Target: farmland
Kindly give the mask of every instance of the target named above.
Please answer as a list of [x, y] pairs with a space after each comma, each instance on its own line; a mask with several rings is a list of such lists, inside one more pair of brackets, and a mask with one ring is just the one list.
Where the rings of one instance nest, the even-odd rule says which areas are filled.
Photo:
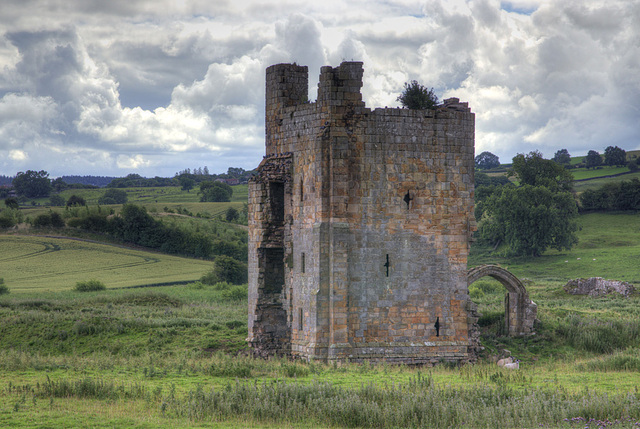
[[[591, 298], [567, 295], [561, 288], [568, 279], [598, 276], [640, 283], [640, 215], [633, 213], [593, 213], [580, 216], [579, 244], [569, 252], [549, 251], [537, 258], [506, 258], [477, 243], [473, 246], [469, 266], [497, 262], [521, 277], [538, 308], [536, 335], [522, 339], [503, 336], [504, 287], [488, 277], [475, 282], [469, 290], [481, 313], [482, 344], [485, 348], [478, 364], [459, 367], [444, 363], [431, 369], [384, 365], [328, 364], [252, 359], [247, 353], [247, 286], [222, 283], [207, 285], [197, 280], [212, 267], [212, 261], [171, 256], [116, 242], [95, 242], [105, 238], [70, 227], [63, 231], [76, 239], [60, 238], [61, 230], [20, 230], [0, 237], [0, 276], [11, 292], [0, 296], [0, 427], [474, 427], [541, 427], [554, 428], [639, 427], [640, 407], [640, 296]], [[246, 228], [220, 219], [228, 207], [243, 208], [247, 187], [235, 187], [231, 203], [201, 203], [195, 192], [171, 188], [127, 188], [130, 203], [143, 204], [156, 220], [220, 239], [246, 243]], [[493, 361], [507, 350], [520, 362], [520, 370], [513, 372], [496, 367]], [[105, 291], [83, 292], [72, 290], [76, 282], [97, 279], [107, 286]], [[93, 206], [104, 190], [73, 190], [64, 195], [81, 194]], [[37, 205], [22, 208], [28, 218], [48, 212], [51, 208]], [[85, 208], [53, 208], [68, 218]], [[103, 208], [119, 212], [120, 205]]]
[[211, 262], [147, 252], [110, 245], [62, 238], [13, 235], [0, 235], [0, 272], [6, 283], [12, 285], [12, 290], [18, 293], [27, 292], [39, 293], [46, 291], [55, 292], [73, 288], [76, 282], [95, 278], [101, 280], [109, 287], [117, 288], [158, 284], [195, 281], [211, 268]]
[[[581, 216], [580, 246], [569, 253], [551, 252], [533, 260], [497, 258], [481, 247], [475, 247], [470, 264], [499, 262], [523, 278], [534, 301], [538, 304], [540, 323], [533, 338], [507, 338], [498, 334], [504, 288], [490, 279], [474, 283], [474, 298], [483, 314], [483, 359], [475, 366], [422, 368], [346, 364], [339, 366], [281, 360], [261, 361], [244, 356], [246, 333], [246, 286], [215, 285], [209, 286], [188, 279], [177, 285], [118, 290], [119, 284], [97, 270], [80, 277], [104, 278], [109, 290], [81, 294], [70, 289], [71, 279], [38, 289], [15, 287], [14, 280], [4, 275], [12, 293], [0, 297], [0, 425], [18, 427], [51, 426], [132, 427], [369, 427], [398, 426], [461, 427], [503, 427], [597, 427], [597, 420], [620, 420], [613, 427], [633, 427], [640, 415], [640, 395], [636, 388], [640, 383], [640, 296], [595, 298], [567, 296], [560, 287], [571, 277], [598, 275], [638, 282], [640, 269], [636, 262], [640, 248], [640, 216], [633, 214], [591, 214]], [[80, 246], [87, 255], [84, 265], [90, 265], [90, 255], [105, 261], [112, 256], [91, 247], [97, 244], [40, 237], [4, 236], [17, 260], [33, 253], [31, 262], [66, 250], [78, 258], [73, 246]], [[494, 367], [490, 358], [508, 348], [521, 362], [521, 370], [513, 373]], [[165, 259], [162, 255], [106, 246], [114, 252], [125, 252], [125, 259], [139, 263], [135, 270], [145, 268], [144, 257]], [[184, 264], [195, 262], [205, 269], [209, 262], [176, 258]], [[62, 249], [54, 251], [40, 243], [60, 244]], [[53, 277], [65, 276], [63, 268]], [[159, 269], [160, 262], [148, 265]]]

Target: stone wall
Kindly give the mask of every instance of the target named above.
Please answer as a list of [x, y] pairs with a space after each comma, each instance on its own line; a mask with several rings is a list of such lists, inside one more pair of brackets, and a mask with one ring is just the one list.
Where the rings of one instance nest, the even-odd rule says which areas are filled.
[[[362, 62], [346, 62], [337, 67], [321, 68], [317, 103], [307, 103], [302, 94], [307, 94], [307, 68], [283, 63], [267, 68], [266, 156], [259, 168], [259, 174], [250, 185], [250, 252], [249, 341], [259, 354], [283, 353], [308, 359], [333, 360], [385, 360], [394, 362], [429, 363], [439, 360], [472, 360], [470, 333], [473, 316], [469, 310], [466, 267], [470, 236], [476, 228], [473, 213], [474, 114], [458, 99], [449, 99], [436, 110], [368, 109], [360, 93], [363, 73]], [[269, 265], [284, 266], [283, 287], [269, 287]], [[282, 264], [265, 261], [265, 248], [282, 249]], [[272, 205], [283, 194], [282, 222], [273, 215]]]

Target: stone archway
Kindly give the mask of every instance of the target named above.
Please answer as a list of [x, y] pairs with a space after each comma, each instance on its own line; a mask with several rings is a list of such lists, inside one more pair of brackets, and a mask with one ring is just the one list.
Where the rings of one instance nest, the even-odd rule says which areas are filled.
[[531, 301], [525, 288], [521, 281], [514, 275], [505, 269], [495, 265], [482, 265], [468, 270], [468, 286], [483, 277], [488, 276], [498, 280], [507, 290], [505, 298], [505, 320], [507, 331], [511, 336], [525, 335], [533, 333], [533, 327], [537, 314], [537, 305]]

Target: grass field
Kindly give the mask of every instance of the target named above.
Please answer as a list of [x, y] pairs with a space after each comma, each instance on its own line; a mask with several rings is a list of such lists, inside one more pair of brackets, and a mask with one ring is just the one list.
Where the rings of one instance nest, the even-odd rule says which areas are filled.
[[618, 183], [618, 182], [631, 180], [634, 178], [640, 179], [640, 171], [615, 177], [597, 177], [591, 180], [584, 181], [578, 182], [574, 182], [574, 190], [578, 193], [583, 192], [588, 189], [597, 189], [608, 183]]
[[[2, 236], [2, 264], [31, 265], [31, 276], [49, 277], [50, 285], [39, 288], [17, 287], [16, 278], [7, 275], [18, 265], [0, 267], [11, 294], [0, 296], [0, 427], [244, 427], [481, 427], [556, 428], [639, 427], [640, 411], [640, 295], [626, 299], [617, 297], [594, 298], [567, 296], [561, 287], [569, 278], [595, 276], [628, 280], [640, 285], [640, 214], [581, 214], [580, 244], [570, 252], [550, 252], [534, 260], [498, 258], [482, 247], [474, 247], [470, 264], [499, 263], [523, 278], [533, 300], [538, 304], [540, 321], [535, 337], [508, 338], [495, 331], [503, 311], [504, 287], [487, 278], [473, 284], [474, 298], [483, 314], [483, 358], [474, 366], [422, 368], [346, 364], [338, 366], [278, 360], [260, 361], [245, 356], [247, 286], [207, 286], [189, 281], [171, 286], [134, 289], [112, 289], [117, 285], [104, 279], [110, 290], [86, 293], [72, 291], [70, 282], [52, 281], [79, 268], [54, 259], [69, 252], [63, 260], [87, 258], [77, 263], [88, 270], [94, 258], [97, 265], [131, 262], [134, 266], [122, 269], [159, 271], [161, 264], [178, 263], [169, 270], [177, 272], [192, 263], [206, 270], [209, 263], [129, 250], [111, 246], [41, 237]], [[517, 373], [495, 367], [490, 359], [508, 348], [522, 363]], [[58, 264], [57, 274], [49, 273]]]
[[[248, 189], [247, 185], [232, 186], [233, 192], [231, 202], [200, 202], [197, 188], [190, 191], [182, 191], [180, 187], [125, 188], [128, 198], [128, 202], [144, 206], [152, 213], [160, 213], [169, 210], [176, 211], [180, 209], [186, 209], [195, 215], [199, 213], [205, 217], [220, 216], [230, 207], [240, 210], [247, 201]], [[104, 189], [72, 189], [61, 191], [60, 196], [67, 200], [70, 196], [75, 195], [82, 197], [90, 207], [98, 204], [98, 199], [105, 193]], [[49, 198], [40, 198], [33, 201], [38, 205], [23, 208], [24, 215], [32, 218], [43, 213], [47, 213], [51, 210], [60, 212], [64, 211], [64, 207], [52, 207], [48, 206]], [[118, 212], [120, 205], [105, 205], [106, 209], [113, 208]]]
[[15, 293], [29, 292], [40, 293], [47, 291], [55, 292], [72, 289], [76, 282], [91, 279], [98, 279], [111, 288], [140, 286], [176, 282], [188, 282], [197, 280], [211, 268], [211, 262], [146, 252], [110, 245], [69, 239], [16, 235], [0, 235], [0, 275]]
[[[469, 266], [496, 262], [521, 277], [539, 310], [535, 336], [523, 338], [505, 337], [500, 330], [504, 319], [504, 287], [488, 277], [475, 282], [469, 290], [481, 313], [482, 343], [485, 349], [478, 364], [459, 367], [444, 364], [433, 368], [412, 368], [383, 365], [330, 365], [273, 359], [266, 361], [247, 358], [247, 287], [222, 283], [208, 287], [196, 281], [213, 263], [86, 241], [23, 235], [0, 235], [0, 274], [11, 293], [0, 296], [0, 427], [130, 427], [149, 428], [172, 427], [466, 427], [561, 428], [640, 427], [640, 295], [596, 298], [569, 296], [561, 288], [571, 278], [596, 276], [629, 281], [640, 287], [640, 214], [594, 214], [580, 215], [579, 245], [569, 252], [550, 251], [535, 259], [504, 258], [479, 245], [473, 246]], [[247, 186], [237, 186], [231, 203], [200, 203], [195, 189], [188, 193], [177, 188], [128, 188], [129, 201], [146, 206], [150, 213], [165, 221], [225, 240], [246, 240], [246, 228], [209, 219], [222, 215], [228, 207], [242, 208], [247, 196]], [[508, 349], [522, 364], [516, 373], [498, 368], [491, 361]], [[77, 281], [96, 279], [108, 285], [106, 291], [81, 293], [72, 290]], [[71, 190], [62, 196], [81, 195], [93, 206], [104, 190]], [[50, 209], [43, 206], [24, 210], [31, 218]], [[591, 186], [609, 178], [575, 183]], [[625, 175], [611, 180], [625, 180], [635, 175]], [[164, 283], [169, 285], [127, 289]]]

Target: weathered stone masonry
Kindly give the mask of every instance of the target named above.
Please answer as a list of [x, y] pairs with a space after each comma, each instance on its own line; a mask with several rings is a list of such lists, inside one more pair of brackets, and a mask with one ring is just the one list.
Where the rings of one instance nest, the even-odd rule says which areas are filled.
[[361, 62], [344, 62], [338, 67], [322, 67], [316, 103], [307, 103], [308, 67], [286, 64], [271, 65], [266, 71], [266, 154], [249, 189], [249, 341], [256, 353], [263, 355], [283, 354], [307, 359], [431, 363], [441, 359], [461, 361], [473, 359], [478, 336], [472, 328], [477, 320], [467, 287], [467, 258], [470, 238], [476, 226], [473, 216], [474, 116], [466, 104], [451, 98], [436, 110], [374, 109], [366, 108], [361, 95], [363, 68]]

